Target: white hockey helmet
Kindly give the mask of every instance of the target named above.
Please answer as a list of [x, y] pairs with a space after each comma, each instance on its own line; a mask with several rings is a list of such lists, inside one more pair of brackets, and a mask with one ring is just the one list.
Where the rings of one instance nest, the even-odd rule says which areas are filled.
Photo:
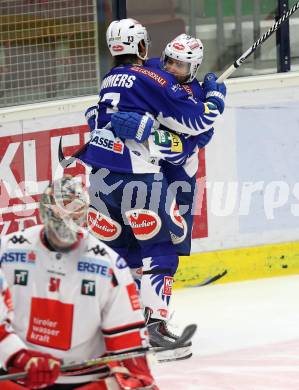
[[70, 246], [77, 241], [77, 234], [81, 226], [86, 222], [87, 212], [89, 205], [89, 197], [87, 192], [79, 178], [66, 175], [60, 179], [52, 182], [45, 190], [41, 197], [39, 210], [41, 219], [44, 225], [46, 234], [48, 238], [54, 236], [55, 242], [59, 243], [58, 247], [65, 247]]
[[[127, 54], [133, 54], [137, 55], [140, 59], [144, 60], [147, 58], [148, 48], [150, 41], [148, 33], [145, 27], [137, 21], [131, 18], [114, 21], [110, 24], [107, 30], [106, 35], [107, 44], [112, 56], [115, 56]], [[139, 52], [139, 42], [144, 41], [146, 52], [145, 56], [142, 57]]]
[[190, 36], [186, 34], [181, 34], [168, 43], [165, 49], [162, 53], [161, 61], [164, 68], [168, 57], [184, 62], [190, 63], [189, 70], [189, 78], [184, 82], [191, 82], [196, 76], [197, 71], [202, 62], [203, 56], [203, 45], [200, 39], [195, 38]]

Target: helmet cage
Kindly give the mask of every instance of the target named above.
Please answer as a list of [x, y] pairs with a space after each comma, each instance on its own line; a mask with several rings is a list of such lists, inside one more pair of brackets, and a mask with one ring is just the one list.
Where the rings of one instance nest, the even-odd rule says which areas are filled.
[[172, 41], [168, 43], [165, 49], [162, 53], [161, 60], [162, 67], [165, 68], [165, 64], [168, 57], [175, 59], [182, 62], [186, 62], [190, 64], [190, 73], [189, 78], [184, 82], [189, 82], [193, 81], [200, 66], [202, 62], [203, 56], [203, 45], [200, 39], [197, 39], [187, 35], [188, 34], [181, 34]]
[[88, 195], [81, 182], [69, 175], [65, 175], [62, 179], [55, 181], [47, 187], [41, 197], [40, 204], [40, 216], [45, 228], [46, 233], [51, 232], [55, 236], [56, 240], [62, 244], [62, 246], [71, 245], [77, 240], [77, 233], [79, 232], [80, 228], [86, 221], [86, 217], [89, 204], [89, 200]]

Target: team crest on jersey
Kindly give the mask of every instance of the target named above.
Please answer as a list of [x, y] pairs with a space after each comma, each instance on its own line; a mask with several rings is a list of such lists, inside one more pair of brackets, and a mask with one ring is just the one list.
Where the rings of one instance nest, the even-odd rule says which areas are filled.
[[162, 223], [160, 218], [154, 211], [143, 209], [135, 209], [125, 212], [126, 216], [135, 236], [139, 240], [147, 240], [155, 236], [160, 231]]
[[14, 283], [15, 285], [19, 285], [26, 286], [28, 283], [28, 271], [26, 270], [15, 270], [14, 273]]
[[121, 233], [122, 229], [120, 224], [113, 220], [109, 217], [103, 214], [92, 208], [90, 208], [88, 212], [87, 219], [88, 227], [92, 234], [99, 239], [103, 241], [111, 241], [119, 237]]
[[105, 129], [97, 129], [99, 130], [94, 130], [92, 133], [92, 137], [90, 143], [90, 144], [103, 149], [119, 154], [123, 154], [124, 150], [124, 144], [121, 140], [120, 138], [114, 136], [113, 132], [109, 130]]
[[95, 281], [83, 279], [82, 281], [81, 288], [81, 294], [84, 295], [91, 296], [95, 296], [96, 292], [96, 290]]
[[176, 225], [182, 229], [182, 235], [178, 236], [171, 232], [170, 233], [173, 244], [178, 244], [182, 242], [183, 242], [186, 237], [188, 229], [188, 227], [185, 219], [180, 215], [179, 210], [179, 209], [177, 205], [174, 200], [173, 202], [170, 209], [170, 215], [171, 219]]
[[1, 257], [1, 262], [12, 263], [20, 263], [35, 264], [36, 257], [36, 253], [32, 250], [28, 251], [24, 250], [15, 250], [13, 251], [8, 251], [4, 253]]

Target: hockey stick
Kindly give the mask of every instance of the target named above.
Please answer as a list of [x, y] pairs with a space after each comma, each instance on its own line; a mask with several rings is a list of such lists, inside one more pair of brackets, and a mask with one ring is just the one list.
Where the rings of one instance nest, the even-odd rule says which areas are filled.
[[59, 162], [62, 167], [62, 168], [66, 168], [75, 161], [75, 160], [79, 155], [82, 151], [83, 153], [87, 147], [89, 143], [89, 141], [86, 143], [80, 148], [70, 157], [67, 159], [64, 155], [62, 148], [62, 136], [60, 139], [58, 151]]
[[221, 83], [229, 77], [237, 68], [241, 66], [246, 59], [260, 46], [276, 31], [277, 31], [284, 22], [289, 19], [292, 14], [296, 12], [299, 7], [299, 0], [295, 5], [270, 27], [270, 29], [261, 36], [258, 40], [254, 42], [252, 46], [235, 61], [217, 80], [217, 83]]
[[[190, 324], [184, 328], [181, 335], [177, 340], [167, 347], [157, 348], [153, 348], [149, 350], [146, 349], [138, 351], [109, 356], [90, 359], [83, 361], [83, 362], [66, 365], [61, 365], [60, 371], [63, 372], [74, 369], [90, 367], [95, 365], [104, 364], [111, 362], [143, 356], [147, 353], [155, 353], [175, 349], [183, 345], [192, 338], [197, 328], [197, 324]], [[0, 375], [0, 381], [13, 380], [20, 379], [26, 377], [27, 373], [26, 371], [18, 373], [4, 375]]]

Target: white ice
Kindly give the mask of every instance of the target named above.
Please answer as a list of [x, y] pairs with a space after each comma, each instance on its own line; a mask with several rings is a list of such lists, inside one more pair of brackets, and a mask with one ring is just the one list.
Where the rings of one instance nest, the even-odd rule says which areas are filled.
[[198, 330], [193, 339], [193, 357], [187, 360], [153, 365], [153, 370], [160, 390], [280, 390], [299, 389], [299, 276], [283, 277], [218, 285], [209, 285], [204, 287], [183, 289], [174, 292], [172, 308], [175, 310], [174, 321], [179, 327], [171, 329], [178, 333], [187, 324], [195, 322], [198, 326]]

